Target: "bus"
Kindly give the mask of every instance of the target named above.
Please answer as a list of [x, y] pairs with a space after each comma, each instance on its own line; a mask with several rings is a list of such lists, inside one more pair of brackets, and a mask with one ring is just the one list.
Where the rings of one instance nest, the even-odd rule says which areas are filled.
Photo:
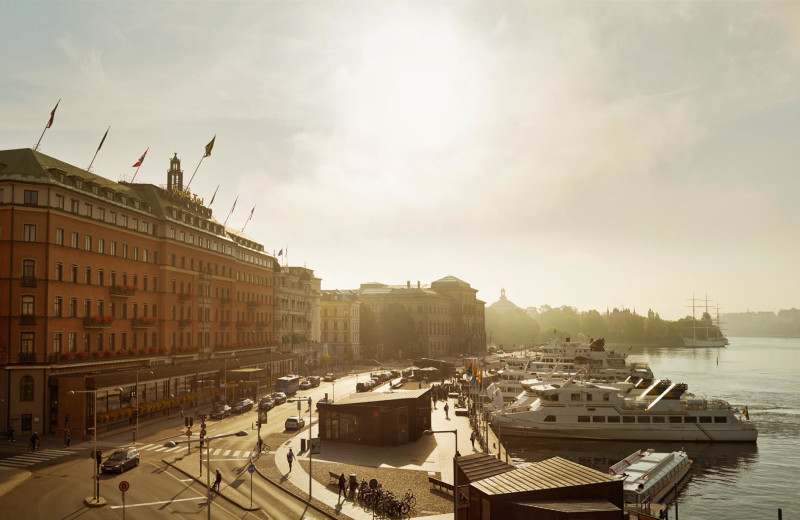
[[288, 375], [276, 379], [275, 387], [275, 391], [282, 392], [288, 396], [293, 395], [299, 390], [300, 376], [296, 375]]

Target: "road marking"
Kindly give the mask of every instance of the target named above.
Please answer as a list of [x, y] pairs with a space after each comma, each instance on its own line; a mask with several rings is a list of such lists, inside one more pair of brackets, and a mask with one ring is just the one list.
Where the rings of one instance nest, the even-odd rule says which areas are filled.
[[165, 450], [165, 452], [171, 452], [177, 450], [178, 450], [182, 447], [180, 446], [175, 446], [175, 447]]
[[141, 450], [147, 450], [153, 448], [157, 446], [156, 444], [148, 444], [139, 448]]
[[238, 457], [242, 451], [238, 450], [234, 452], [232, 456], [234, 457]]
[[161, 452], [166, 450], [169, 448], [163, 447], [155, 449], [152, 451]]
[[242, 456], [246, 458], [250, 458], [249, 457], [251, 453], [250, 451], [246, 451], [242, 453]]
[[215, 456], [220, 454], [222, 450], [220, 449], [216, 449], [213, 453], [214, 457]]
[[247, 458], [223, 458], [219, 459], [210, 459], [210, 461], [231, 461], [250, 460]]
[[[199, 496], [197, 497], [187, 498], [181, 499], [177, 499], [162, 501], [146, 503], [136, 504], [126, 504], [126, 508], [157, 505], [168, 504], [179, 502], [190, 501], [206, 500], [206, 496]], [[119, 505], [117, 506], [110, 506], [110, 509], [120, 509], [124, 506]]]
[[223, 454], [223, 456], [228, 456], [231, 452], [233, 450], [226, 450]]
[[188, 478], [190, 479], [178, 479], [182, 482], [192, 482], [196, 479]]

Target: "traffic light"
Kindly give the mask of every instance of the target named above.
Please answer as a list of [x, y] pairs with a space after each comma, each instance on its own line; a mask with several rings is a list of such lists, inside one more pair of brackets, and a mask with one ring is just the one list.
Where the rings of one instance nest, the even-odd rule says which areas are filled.
[[193, 426], [193, 419], [191, 416], [189, 419], [189, 425], [190, 427]]
[[98, 465], [99, 466], [102, 462], [102, 452], [99, 450], [97, 450], [96, 453], [96, 461]]
[[189, 417], [185, 417], [185, 425], [188, 429], [189, 425], [189, 421], [190, 419]]

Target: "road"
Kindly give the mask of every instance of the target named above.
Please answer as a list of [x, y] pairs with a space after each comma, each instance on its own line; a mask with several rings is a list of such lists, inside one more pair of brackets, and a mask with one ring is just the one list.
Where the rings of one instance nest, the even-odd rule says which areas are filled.
[[[100, 494], [108, 502], [105, 507], [90, 510], [82, 503], [85, 497], [93, 496], [93, 473], [92, 442], [77, 444], [68, 451], [52, 447], [42, 453], [50, 457], [31, 458], [17, 446], [14, 452], [7, 444], [0, 447], [0, 468], [4, 460], [29, 462], [14, 462], [33, 474], [10, 493], [0, 497], [0, 504], [5, 518], [25, 517], [73, 519], [89, 514], [93, 519], [122, 518], [122, 494], [117, 487], [122, 480], [129, 482], [130, 487], [125, 496], [125, 520], [164, 518], [207, 518], [205, 475], [206, 456], [204, 451], [202, 485], [190, 477], [199, 477], [199, 455], [195, 444], [189, 455], [184, 444], [173, 450], [163, 447], [167, 441], [186, 440], [185, 429], [177, 416], [172, 424], [161, 423], [158, 429], [150, 431], [140, 428], [140, 440], [137, 444], [141, 454], [141, 465], [120, 475], [100, 475]], [[249, 433], [246, 437], [227, 437], [211, 442], [210, 460], [213, 471], [219, 467], [223, 475], [222, 495], [234, 497], [239, 503], [250, 505], [250, 474], [245, 470], [257, 439], [255, 424], [258, 414], [255, 410], [216, 421], [207, 421], [208, 437], [243, 430]], [[212, 500], [212, 518], [222, 520], [230, 518], [322, 519], [326, 516], [308, 507], [305, 501], [293, 497], [256, 474], [253, 479], [253, 505], [262, 507], [261, 511], [249, 512], [219, 497]], [[340, 399], [355, 390], [357, 377], [365, 378], [362, 374], [347, 376], [331, 383], [323, 381], [319, 387], [298, 392], [295, 398], [312, 398], [312, 404], [325, 397]], [[291, 415], [302, 415], [308, 423], [308, 406], [303, 402], [299, 413], [295, 403], [285, 403], [268, 412], [268, 422], [261, 427], [261, 437], [284, 431], [284, 421]], [[116, 448], [130, 445], [130, 431], [123, 431], [98, 441], [98, 448], [108, 455]], [[195, 473], [189, 476], [161, 461], [182, 455], [187, 460], [197, 461]], [[193, 429], [195, 436], [200, 432], [196, 423]]]

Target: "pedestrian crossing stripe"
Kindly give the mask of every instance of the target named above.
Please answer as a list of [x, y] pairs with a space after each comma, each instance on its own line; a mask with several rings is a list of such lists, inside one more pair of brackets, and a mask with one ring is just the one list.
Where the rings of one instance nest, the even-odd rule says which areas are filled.
[[0, 469], [12, 469], [24, 467], [47, 461], [69, 455], [74, 455], [78, 452], [67, 450], [46, 449], [37, 452], [20, 454], [9, 458], [0, 460]]

